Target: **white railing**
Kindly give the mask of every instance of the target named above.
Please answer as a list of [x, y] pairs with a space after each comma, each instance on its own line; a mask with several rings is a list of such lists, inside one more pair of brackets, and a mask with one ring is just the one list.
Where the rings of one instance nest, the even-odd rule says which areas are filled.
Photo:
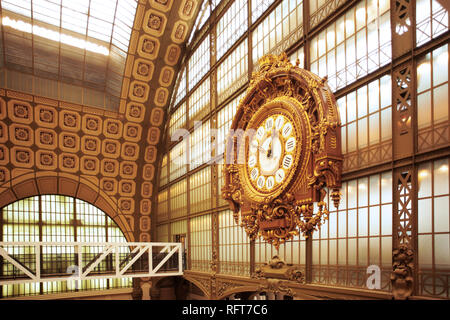
[[[171, 243], [149, 242], [144, 243], [134, 242], [121, 243], [103, 242], [99, 243], [87, 242], [0, 242], [0, 255], [3, 267], [0, 271], [0, 285], [38, 282], [61, 281], [74, 281], [78, 283], [83, 280], [125, 278], [169, 276], [178, 276], [183, 274], [183, 252], [181, 243]], [[56, 262], [47, 256], [59, 254], [63, 256], [71, 255], [70, 261], [62, 261], [67, 267], [62, 271], [52, 272], [52, 263]]]

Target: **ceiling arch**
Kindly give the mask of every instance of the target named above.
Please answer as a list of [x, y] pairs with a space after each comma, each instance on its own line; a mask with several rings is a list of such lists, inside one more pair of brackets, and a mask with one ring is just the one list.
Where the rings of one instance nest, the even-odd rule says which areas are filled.
[[[39, 175], [53, 171], [59, 177], [69, 173], [86, 179], [108, 195], [112, 206], [123, 217], [127, 232], [132, 232], [136, 241], [150, 241], [150, 218], [158, 157], [158, 150], [162, 136], [162, 128], [167, 117], [167, 108], [190, 34], [201, 4], [201, 0], [138, 0], [136, 4], [125, 61], [119, 67], [123, 69], [123, 75], [118, 79], [120, 87], [116, 108], [110, 108], [107, 100], [103, 97], [103, 105], [91, 104], [83, 99], [89, 96], [89, 90], [95, 90], [81, 83], [81, 100], [76, 100], [79, 94], [76, 81], [61, 78], [62, 68], [58, 67], [59, 75], [52, 80], [43, 77], [34, 66], [30, 69], [20, 66], [13, 70], [19, 76], [15, 79], [20, 86], [10, 88], [11, 83], [0, 82], [0, 125], [4, 130], [0, 130], [0, 140], [6, 142], [0, 146], [0, 193], [9, 193], [11, 181], [26, 174]], [[12, 65], [6, 56], [10, 53], [9, 43], [4, 41], [11, 33], [20, 32], [12, 27], [3, 23], [6, 9], [2, 13], [2, 31], [0, 71], [10, 70]], [[61, 11], [64, 7], [66, 0], [30, 0], [32, 10], [36, 3], [58, 3]], [[35, 51], [29, 50], [23, 56], [35, 63]], [[23, 37], [33, 44], [35, 34], [22, 32]], [[45, 57], [47, 65], [58, 64], [52, 55]], [[51, 81], [55, 83], [58, 90], [52, 96]], [[10, 124], [15, 124], [15, 130], [9, 130]], [[71, 72], [80, 72], [74, 65]], [[1, 0], [0, 6], [11, 1]], [[59, 31], [64, 31], [60, 21]], [[97, 41], [91, 37], [84, 40]], [[38, 86], [47, 86], [46, 91]], [[57, 45], [63, 49], [65, 43]], [[89, 53], [83, 52], [83, 59]], [[67, 94], [75, 96], [74, 101]], [[36, 24], [41, 25], [41, 21], [36, 20]], [[84, 65], [85, 70], [89, 70], [89, 66]], [[117, 62], [110, 62], [112, 67]]]

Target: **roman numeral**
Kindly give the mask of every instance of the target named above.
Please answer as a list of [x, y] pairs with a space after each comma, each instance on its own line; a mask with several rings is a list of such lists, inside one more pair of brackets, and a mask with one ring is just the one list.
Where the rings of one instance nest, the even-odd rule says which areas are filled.
[[292, 157], [290, 156], [285, 156], [283, 160], [283, 167], [288, 168], [289, 168], [292, 162]]
[[265, 180], [264, 177], [260, 176], [258, 179], [257, 183], [258, 187], [262, 188], [264, 185]]
[[291, 140], [287, 142], [287, 149], [292, 149], [294, 147], [294, 143], [296, 143], [292, 140]]
[[255, 167], [251, 172], [251, 177], [254, 181], [257, 177], [258, 175], [258, 171]]
[[274, 180], [273, 177], [270, 177], [267, 181], [267, 187], [268, 189], [272, 188], [274, 184]]
[[260, 127], [257, 131], [257, 138], [259, 139], [263, 136], [264, 132], [264, 128]]
[[278, 131], [281, 127], [284, 121], [283, 117], [281, 116], [279, 116], [276, 121], [276, 128]]
[[249, 166], [252, 167], [256, 164], [256, 158], [257, 157], [254, 156], [250, 157], [249, 162]]
[[276, 180], [279, 184], [280, 183], [284, 180], [285, 174], [284, 170], [283, 169], [279, 169], [276, 173]]
[[285, 125], [283, 129], [283, 136], [285, 136], [285, 137], [289, 135], [290, 135], [290, 133], [292, 129], [292, 125], [289, 123]]

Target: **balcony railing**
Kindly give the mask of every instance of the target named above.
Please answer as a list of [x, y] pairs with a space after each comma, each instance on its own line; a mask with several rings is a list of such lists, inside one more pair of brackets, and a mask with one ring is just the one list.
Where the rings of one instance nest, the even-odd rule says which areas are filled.
[[94, 279], [132, 278], [141, 277], [178, 276], [183, 274], [183, 265], [184, 254], [181, 243], [160, 243], [156, 242], [140, 243], [118, 243], [106, 242], [102, 243], [80, 242], [0, 242], [0, 285], [37, 282], [60, 281], [78, 281]]

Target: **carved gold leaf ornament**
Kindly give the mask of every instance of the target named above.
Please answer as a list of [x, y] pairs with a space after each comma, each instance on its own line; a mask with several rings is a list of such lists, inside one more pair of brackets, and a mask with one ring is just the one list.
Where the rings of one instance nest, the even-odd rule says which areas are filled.
[[[340, 121], [335, 99], [325, 79], [290, 63], [284, 52], [280, 56], [266, 55], [259, 60], [259, 69], [253, 73], [249, 87], [240, 102], [226, 141], [224, 175], [225, 181], [222, 191], [223, 198], [228, 201], [234, 213], [235, 222], [241, 225], [252, 240], [261, 237], [278, 249], [279, 245], [301, 233], [307, 237], [328, 219], [328, 208], [325, 199], [328, 190], [335, 207], [339, 205], [340, 195], [342, 164]], [[314, 202], [317, 209], [314, 213]]]

